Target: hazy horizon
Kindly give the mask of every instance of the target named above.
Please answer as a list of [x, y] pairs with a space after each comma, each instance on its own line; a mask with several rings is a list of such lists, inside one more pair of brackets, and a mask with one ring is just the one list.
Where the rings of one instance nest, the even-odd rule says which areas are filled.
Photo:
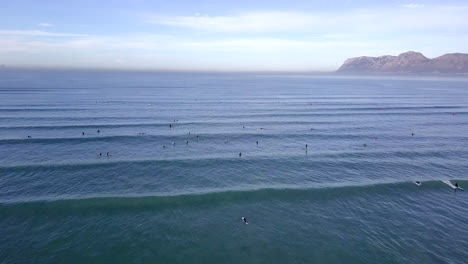
[[24, 0], [4, 3], [0, 13], [4, 19], [0, 27], [0, 64], [10, 68], [93, 69], [166, 71], [303, 72], [330, 72], [336, 70], [347, 58], [361, 56], [397, 55], [410, 50], [420, 52], [430, 58], [453, 52], [468, 53], [468, 21], [465, 17], [468, 10], [468, 4], [461, 1], [396, 1], [391, 3], [371, 1], [331, 1], [325, 4], [319, 2], [299, 1], [284, 3], [277, 1], [257, 1], [253, 3], [243, 0], [234, 2], [220, 1], [202, 1], [198, 3], [187, 1], [173, 1], [169, 2], [138, 0], [130, 2], [121, 0], [97, 2], [87, 0], [72, 2]]

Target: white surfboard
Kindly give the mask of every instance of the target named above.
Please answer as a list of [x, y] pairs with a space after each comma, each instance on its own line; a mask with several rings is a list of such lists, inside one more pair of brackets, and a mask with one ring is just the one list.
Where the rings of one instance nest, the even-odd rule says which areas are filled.
[[448, 180], [442, 180], [442, 182], [448, 185], [453, 189], [455, 189], [453, 190], [459, 189], [454, 185]]

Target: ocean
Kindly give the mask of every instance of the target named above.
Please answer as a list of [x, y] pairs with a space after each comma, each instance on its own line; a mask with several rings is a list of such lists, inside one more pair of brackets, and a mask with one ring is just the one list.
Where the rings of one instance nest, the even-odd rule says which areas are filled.
[[[468, 263], [468, 191], [454, 191], [441, 180], [450, 180], [468, 190], [468, 79], [458, 78], [388, 77], [347, 77], [298, 74], [224, 73], [178, 73], [0, 70], [0, 263], [448, 263]], [[246, 217], [248, 224], [242, 222], [241, 217]]]

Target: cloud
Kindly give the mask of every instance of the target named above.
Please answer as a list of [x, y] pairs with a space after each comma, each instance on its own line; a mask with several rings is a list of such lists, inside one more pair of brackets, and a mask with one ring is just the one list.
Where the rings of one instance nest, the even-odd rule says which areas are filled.
[[36, 30], [0, 30], [0, 36], [29, 36], [58, 37], [80, 37], [91, 36], [89, 35], [84, 34], [66, 33], [56, 33], [44, 31]]
[[407, 4], [403, 5], [403, 7], [408, 8], [421, 8], [425, 6], [421, 4], [417, 4], [411, 3], [412, 4]]
[[194, 16], [176, 16], [172, 17], [168, 16], [157, 16], [149, 20], [150, 23], [158, 24], [162, 25], [195, 29], [200, 30], [216, 31], [235, 32], [248, 32], [271, 31], [283, 31], [289, 28], [303, 28], [314, 23], [319, 23], [318, 19], [311, 17], [306, 14], [281, 12], [266, 12], [264, 13], [247, 13], [230, 16], [200, 16], [199, 14]]
[[468, 6], [434, 6], [421, 9], [422, 5], [414, 4], [409, 4], [402, 7], [391, 9], [378, 8], [356, 9], [349, 9], [345, 11], [337, 12], [251, 12], [218, 16], [167, 16], [153, 15], [146, 22], [162, 26], [182, 28], [201, 31], [223, 33], [308, 33], [312, 34], [325, 33], [335, 34], [350, 33], [379, 33], [404, 32], [422, 30], [468, 29], [468, 21], [466, 17]]
[[[84, 35], [64, 33], [58, 34], [54, 34], [47, 32], [16, 31], [0, 30], [0, 53], [15, 51], [19, 51], [31, 53], [52, 52], [62, 49], [66, 50], [85, 51], [94, 51], [117, 52], [121, 50], [136, 51], [159, 50], [164, 46], [170, 47], [174, 43], [178, 42], [165, 35], [138, 35], [106, 36]], [[67, 38], [59, 38], [63, 36]], [[48, 38], [51, 36], [55, 38]], [[73, 38], [68, 38], [70, 36]]]
[[52, 27], [55, 25], [48, 23], [39, 23], [38, 26], [45, 27]]
[[178, 43], [178, 48], [185, 50], [189, 50], [203, 52], [225, 52], [262, 54], [284, 52], [291, 54], [292, 53], [309, 53], [312, 51], [327, 49], [355, 48], [357, 47], [362, 48], [369, 47], [368, 43], [356, 41], [350, 42], [323, 40], [318, 41], [308, 40], [292, 40], [281, 38], [233, 38], [233, 39], [214, 41], [182, 41]]

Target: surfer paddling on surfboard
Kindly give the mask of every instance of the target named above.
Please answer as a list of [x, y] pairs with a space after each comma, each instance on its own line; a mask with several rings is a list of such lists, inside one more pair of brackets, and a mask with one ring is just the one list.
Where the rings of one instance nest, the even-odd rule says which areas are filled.
[[241, 218], [244, 224], [248, 224], [247, 219], [244, 217]]

